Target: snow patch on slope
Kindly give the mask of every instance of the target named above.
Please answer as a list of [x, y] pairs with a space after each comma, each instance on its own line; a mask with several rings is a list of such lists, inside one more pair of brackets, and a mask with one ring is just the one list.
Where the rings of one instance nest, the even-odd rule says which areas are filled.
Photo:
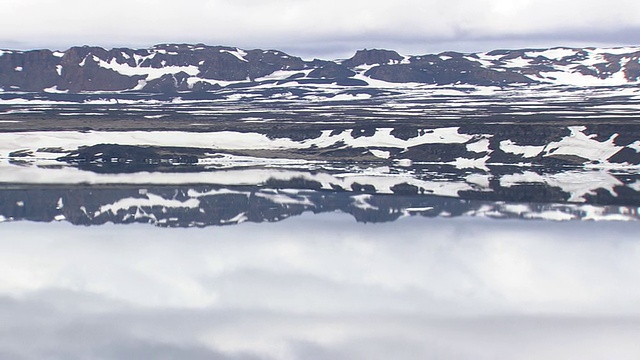
[[550, 49], [542, 51], [536, 51], [526, 52], [525, 55], [529, 57], [533, 57], [534, 58], [538, 56], [546, 57], [548, 59], [556, 60], [560, 60], [566, 57], [573, 56], [578, 52], [574, 49], [564, 48], [553, 48], [555, 49]]
[[605, 161], [623, 148], [614, 144], [614, 140], [618, 134], [614, 134], [606, 141], [602, 142], [595, 140], [596, 134], [588, 135], [584, 134], [585, 126], [573, 126], [569, 128], [571, 135], [566, 137], [559, 141], [550, 143], [545, 146], [545, 156], [558, 155], [573, 155], [595, 161]]
[[227, 53], [232, 55], [238, 59], [244, 62], [248, 62], [245, 57], [247, 54], [246, 52], [240, 49], [236, 48], [236, 50], [235, 51], [225, 50], [220, 50], [220, 52]]
[[176, 74], [180, 72], [184, 72], [191, 76], [196, 76], [199, 72], [198, 67], [193, 65], [185, 66], [166, 66], [161, 68], [143, 67], [138, 66], [136, 67], [132, 67], [127, 64], [119, 64], [114, 58], [109, 62], [98, 59], [98, 63], [101, 67], [115, 71], [121, 75], [130, 76], [145, 76], [146, 81], [157, 79], [167, 74]]
[[510, 153], [522, 156], [526, 158], [530, 158], [534, 157], [538, 155], [543, 151], [545, 147], [543, 146], [519, 145], [515, 144], [512, 140], [508, 139], [509, 140], [504, 140], [500, 142], [500, 149], [506, 153]]
[[560, 173], [550, 174], [540, 174], [530, 171], [526, 171], [522, 173], [505, 175], [500, 178], [500, 186], [505, 187], [511, 187], [522, 184], [542, 183], [554, 187], [558, 187], [571, 195], [569, 202], [582, 202], [586, 201], [585, 195], [595, 195], [595, 191], [599, 189], [604, 189], [614, 196], [616, 195], [614, 187], [624, 185], [619, 179], [604, 171], [568, 171]]

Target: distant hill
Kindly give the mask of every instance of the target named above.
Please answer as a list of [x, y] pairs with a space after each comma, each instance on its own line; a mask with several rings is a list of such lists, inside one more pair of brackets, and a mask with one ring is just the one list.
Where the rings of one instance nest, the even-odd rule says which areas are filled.
[[0, 90], [7, 92], [17, 91], [40, 92], [99, 92], [139, 91], [153, 93], [198, 92], [211, 91], [225, 87], [282, 86], [289, 84], [333, 84], [339, 86], [360, 86], [387, 87], [414, 84], [500, 86], [539, 83], [578, 86], [615, 86], [640, 83], [640, 47], [602, 48], [568, 48], [501, 50], [479, 53], [448, 52], [413, 56], [403, 55], [391, 50], [359, 50], [349, 59], [332, 61], [315, 59], [310, 61], [275, 50], [244, 50], [232, 47], [180, 44], [162, 44], [146, 49], [117, 48], [108, 50], [100, 47], [73, 47], [65, 51], [39, 50], [26, 51], [0, 50]]

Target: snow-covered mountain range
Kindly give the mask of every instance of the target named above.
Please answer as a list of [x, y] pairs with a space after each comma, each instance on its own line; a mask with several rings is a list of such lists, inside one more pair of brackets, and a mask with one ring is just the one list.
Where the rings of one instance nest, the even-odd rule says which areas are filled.
[[392, 87], [401, 84], [427, 84], [448, 85], [455, 84], [486, 85], [547, 84], [581, 86], [615, 86], [640, 83], [640, 46], [613, 48], [569, 48], [502, 50], [478, 53], [449, 52], [413, 56], [403, 55], [391, 50], [359, 50], [352, 58], [340, 60], [307, 60], [275, 50], [244, 50], [232, 47], [180, 44], [162, 44], [146, 49], [117, 48], [108, 50], [100, 47], [73, 47], [65, 51], [38, 50], [26, 51], [0, 50], [0, 89], [4, 91], [53, 92], [136, 91], [162, 93], [189, 92], [203, 92], [228, 87], [285, 86], [289, 84], [330, 84], [361, 87]]

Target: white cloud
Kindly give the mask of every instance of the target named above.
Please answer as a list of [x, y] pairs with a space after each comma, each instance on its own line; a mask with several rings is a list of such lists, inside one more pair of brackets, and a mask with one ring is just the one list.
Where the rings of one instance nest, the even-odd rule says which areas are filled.
[[[0, 314], [6, 314], [0, 324], [0, 354], [19, 355], [27, 359], [55, 353], [61, 358], [87, 358], [99, 352], [105, 360], [161, 350], [182, 358], [300, 358], [365, 359], [389, 358], [400, 351], [405, 359], [442, 358], [517, 358], [526, 359], [599, 358], [636, 359], [640, 352], [636, 339], [640, 334], [640, 245], [637, 241], [638, 223], [550, 222], [457, 218], [447, 219], [412, 218], [385, 224], [355, 224], [347, 214], [305, 215], [274, 224], [249, 224], [201, 229], [162, 229], [147, 225], [76, 227], [66, 224], [3, 223], [0, 247]], [[20, 346], [29, 338], [29, 347]]]
[[330, 0], [322, 1], [300, 0], [233, 0], [193, 0], [188, 2], [137, 0], [116, 0], [105, 2], [34, 0], [4, 0], [3, 5], [3, 20], [0, 26], [0, 47], [14, 44], [23, 47], [65, 47], [81, 44], [94, 44], [106, 46], [145, 46], [162, 42], [198, 42], [252, 47], [294, 49], [317, 54], [348, 48], [353, 51], [361, 47], [394, 47], [418, 53], [433, 47], [473, 47], [473, 42], [484, 41], [502, 45], [538, 44], [557, 45], [575, 42], [623, 44], [638, 41], [632, 30], [640, 27], [640, 2], [628, 0], [613, 0], [604, 5], [598, 1], [504, 0], [402, 0], [398, 1]]
[[[537, 221], [518, 222], [460, 218], [451, 220], [413, 218], [388, 224], [352, 225], [350, 218], [327, 214], [293, 219], [275, 224], [245, 224], [238, 226], [208, 228], [203, 230], [157, 228], [144, 225], [117, 227], [110, 226], [86, 228], [62, 224], [43, 225], [19, 223], [2, 224], [3, 240], [0, 256], [0, 294], [19, 297], [39, 291], [62, 289], [98, 294], [134, 305], [153, 308], [266, 307], [280, 311], [375, 311], [380, 308], [454, 315], [488, 315], [514, 312], [524, 314], [593, 312], [615, 314], [640, 314], [640, 288], [627, 286], [640, 278], [640, 244], [633, 241], [637, 223], [588, 223], [580, 222], [546, 223], [542, 228]], [[288, 284], [303, 284], [308, 292], [289, 299], [282, 296], [289, 291]], [[341, 294], [332, 301], [321, 296], [324, 290]], [[407, 293], [422, 300], [407, 304]], [[362, 303], [358, 292], [372, 299], [366, 304]], [[277, 296], [266, 303], [273, 291]], [[601, 286], [592, 287], [593, 280]], [[307, 234], [303, 240], [297, 234]]]

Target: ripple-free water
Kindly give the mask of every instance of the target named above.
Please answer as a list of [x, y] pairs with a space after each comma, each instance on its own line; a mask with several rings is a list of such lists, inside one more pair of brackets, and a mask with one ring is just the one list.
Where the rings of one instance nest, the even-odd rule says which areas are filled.
[[299, 359], [318, 358], [345, 359], [489, 359], [498, 358], [521, 359], [636, 359], [640, 354], [640, 255], [640, 222], [544, 221], [503, 220], [475, 217], [438, 218], [408, 217], [394, 222], [362, 224], [342, 213], [306, 214], [275, 223], [248, 223], [232, 226], [197, 228], [163, 228], [140, 224], [127, 225], [75, 226], [65, 222], [39, 223], [17, 221], [0, 224], [0, 334], [0, 354], [9, 358], [31, 359], [54, 358], [95, 358], [104, 359], [141, 358]]

